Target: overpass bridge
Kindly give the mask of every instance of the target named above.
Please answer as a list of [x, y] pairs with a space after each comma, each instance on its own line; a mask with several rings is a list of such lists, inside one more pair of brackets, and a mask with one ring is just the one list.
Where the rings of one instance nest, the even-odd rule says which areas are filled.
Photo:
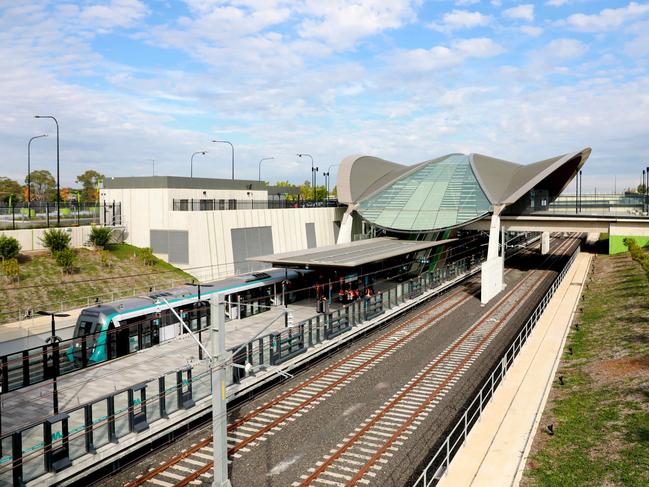
[[[632, 237], [641, 245], [649, 244], [649, 216], [624, 215], [616, 214], [603, 215], [578, 213], [579, 214], [566, 214], [544, 213], [539, 212], [527, 215], [500, 215], [500, 225], [502, 230], [516, 232], [540, 232], [548, 234], [554, 232], [605, 233], [609, 234], [609, 253], [613, 254], [627, 251], [622, 240], [627, 237]], [[466, 225], [462, 228], [469, 230], [489, 231], [492, 218], [489, 216]]]

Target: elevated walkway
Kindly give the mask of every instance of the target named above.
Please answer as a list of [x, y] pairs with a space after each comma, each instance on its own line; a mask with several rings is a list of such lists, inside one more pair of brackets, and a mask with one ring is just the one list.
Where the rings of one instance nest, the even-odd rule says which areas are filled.
[[573, 264], [503, 380], [484, 409], [480, 418], [468, 435], [465, 443], [456, 454], [438, 485], [442, 487], [487, 486], [511, 486], [519, 483], [534, 436], [539, 428], [539, 423], [559, 362], [569, 327], [586, 279], [592, 256], [581, 252]]

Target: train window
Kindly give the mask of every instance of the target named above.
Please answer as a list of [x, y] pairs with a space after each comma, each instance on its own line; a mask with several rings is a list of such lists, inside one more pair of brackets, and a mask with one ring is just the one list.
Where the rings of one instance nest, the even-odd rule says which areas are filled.
[[90, 321], [81, 321], [79, 327], [79, 336], [85, 336], [90, 334], [94, 331], [93, 328], [94, 322]]
[[138, 328], [137, 324], [134, 324], [129, 327], [129, 353], [137, 352], [139, 348], [138, 343]]

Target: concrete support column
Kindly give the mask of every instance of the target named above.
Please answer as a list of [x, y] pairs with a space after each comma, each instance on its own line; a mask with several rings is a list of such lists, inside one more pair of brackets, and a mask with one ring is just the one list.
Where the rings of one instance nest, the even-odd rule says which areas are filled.
[[336, 243], [338, 244], [351, 243], [352, 239], [352, 235], [353, 219], [352, 213], [355, 209], [350, 205], [347, 210], [343, 216], [341, 223], [341, 227], [339, 233], [338, 238]]
[[541, 237], [541, 254], [544, 255], [548, 254], [550, 251], [550, 233], [548, 232], [542, 232]]
[[481, 303], [485, 304], [502, 291], [504, 283], [504, 255], [499, 255], [498, 251], [500, 235], [500, 216], [503, 206], [499, 205], [494, 207], [494, 211], [491, 218], [489, 236], [487, 259], [481, 266]]

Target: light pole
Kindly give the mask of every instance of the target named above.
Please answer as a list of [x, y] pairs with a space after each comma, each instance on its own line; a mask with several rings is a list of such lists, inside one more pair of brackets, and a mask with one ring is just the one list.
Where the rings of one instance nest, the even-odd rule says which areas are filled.
[[53, 116], [43, 116], [37, 115], [33, 118], [49, 118], [55, 121], [57, 134], [57, 188], [56, 198], [57, 216], [57, 226], [60, 225], [60, 170], [59, 172], [60, 164], [60, 155], [59, 132], [59, 127], [58, 120]]
[[331, 168], [335, 167], [340, 165], [340, 163], [336, 163], [329, 166], [327, 170], [327, 199], [329, 199], [329, 188], [330, 176], [330, 172]]
[[327, 171], [328, 172], [323, 172], [323, 177], [325, 178], [326, 194], [325, 200], [328, 200], [329, 198], [329, 172]]
[[581, 213], [582, 209], [582, 189], [583, 175], [581, 169], [579, 172], [579, 213]]
[[66, 317], [70, 316], [69, 314], [44, 311], [37, 311], [37, 314], [44, 316], [51, 316], [51, 336], [45, 341], [51, 343], [52, 349], [52, 360], [51, 373], [53, 381], [53, 407], [54, 415], [57, 415], [59, 411], [58, 402], [58, 395], [57, 378], [60, 372], [59, 351], [59, 342], [62, 341], [60, 337], [56, 336], [55, 317]]
[[262, 158], [259, 162], [259, 169], [258, 176], [258, 180], [261, 181], [261, 163], [264, 161], [269, 160], [273, 160], [276, 158], [272, 157], [265, 157], [267, 158]]
[[155, 176], [155, 159], [146, 159], [147, 161], [151, 161], [152, 163], [152, 176]]
[[235, 150], [233, 145], [231, 142], [224, 140], [212, 140], [213, 143], [225, 143], [230, 145], [231, 149], [231, 168], [232, 174], [231, 179], [234, 180], [235, 178]]
[[27, 193], [28, 213], [31, 218], [30, 208], [31, 196], [31, 177], [30, 158], [31, 144], [34, 139], [40, 138], [47, 137], [47, 134], [42, 134], [42, 135], [31, 137], [28, 143], [28, 153], [27, 176]]
[[193, 178], [193, 160], [194, 156], [200, 154], [204, 155], [208, 152], [206, 151], [197, 151], [192, 154], [190, 160], [190, 178]]
[[[191, 282], [192, 283], [185, 283], [185, 285], [197, 287], [198, 293], [197, 298], [197, 302], [199, 309], [202, 305], [201, 298], [201, 287], [213, 287], [209, 284], [203, 284]], [[199, 329], [198, 332], [199, 336], [199, 340], [202, 344], [202, 327], [200, 318], [200, 313], [199, 311], [198, 322]], [[203, 358], [203, 352], [201, 347], [199, 347], [199, 359], [202, 360]]]
[[314, 196], [313, 198], [315, 202], [315, 194], [316, 196], [315, 189], [315, 181], [314, 174], [317, 172], [318, 168], [314, 166], [314, 160], [313, 158], [310, 154], [306, 153], [298, 153], [297, 156], [301, 158], [304, 157], [309, 157], [311, 161], [311, 183], [313, 187]]

